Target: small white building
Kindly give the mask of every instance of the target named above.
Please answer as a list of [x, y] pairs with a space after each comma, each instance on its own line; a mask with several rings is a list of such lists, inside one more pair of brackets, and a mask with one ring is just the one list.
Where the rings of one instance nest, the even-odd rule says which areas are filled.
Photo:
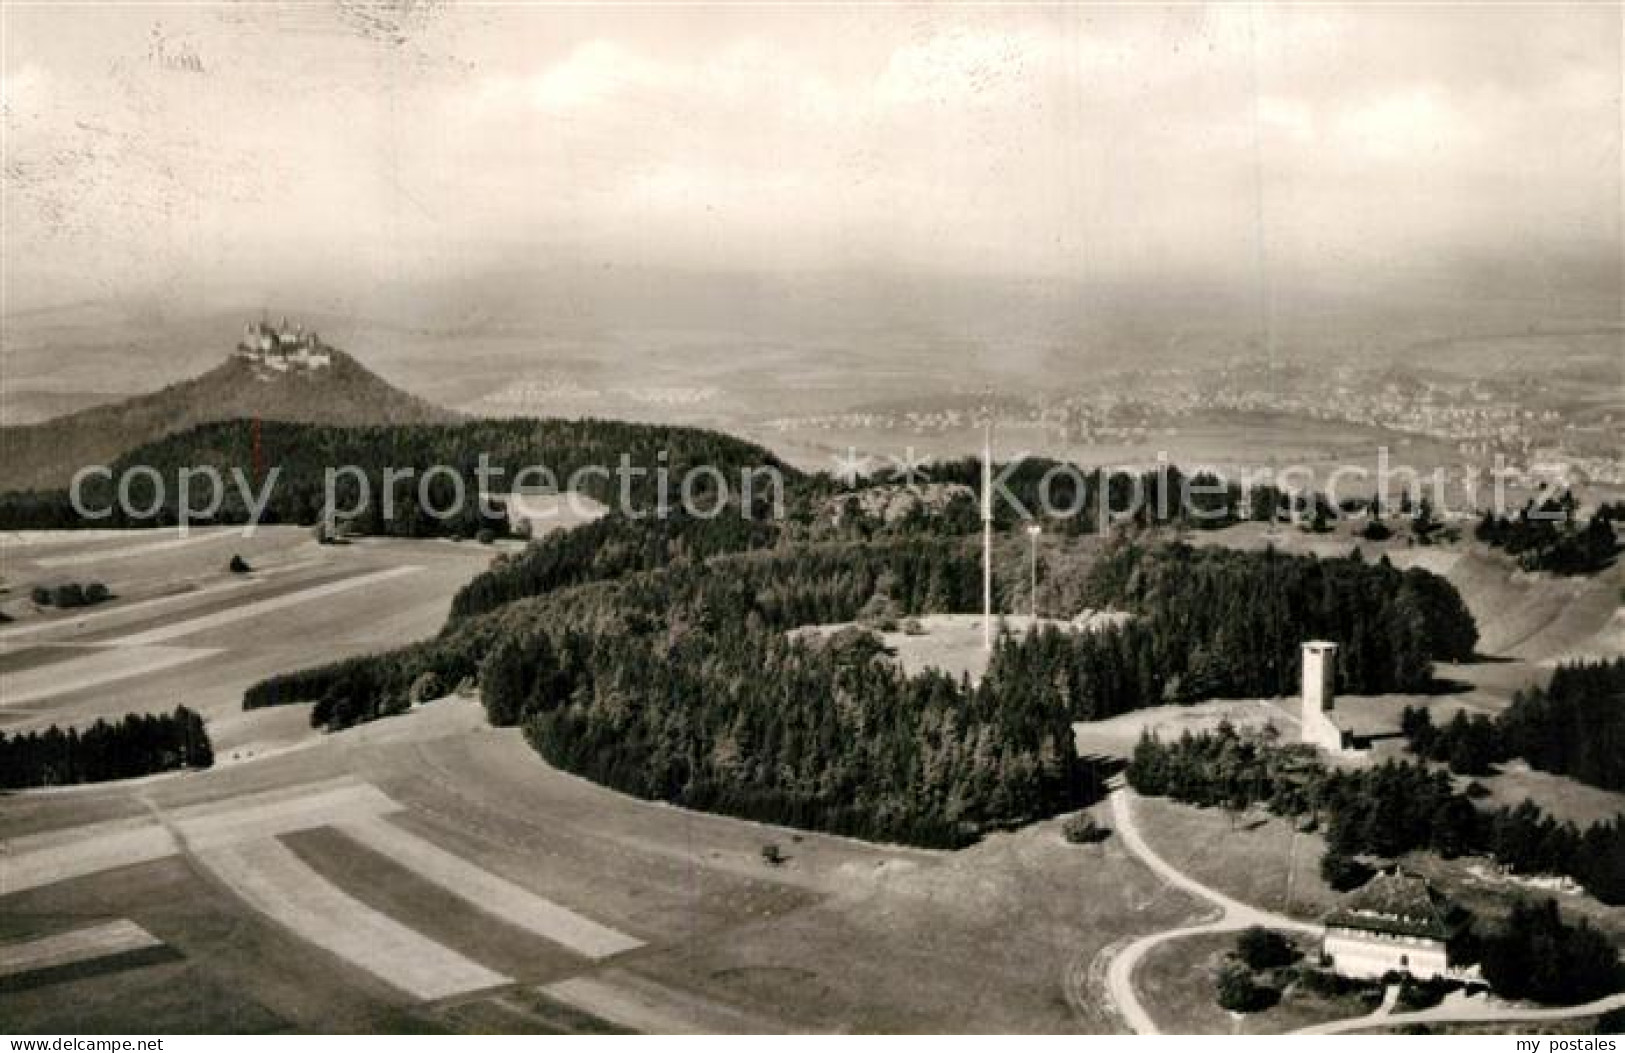
[[1423, 980], [1453, 973], [1449, 950], [1463, 927], [1462, 918], [1422, 877], [1397, 871], [1374, 877], [1368, 884], [1350, 895], [1343, 905], [1326, 917], [1322, 952], [1327, 964], [1339, 975], [1362, 979], [1378, 978], [1393, 972], [1406, 973]]

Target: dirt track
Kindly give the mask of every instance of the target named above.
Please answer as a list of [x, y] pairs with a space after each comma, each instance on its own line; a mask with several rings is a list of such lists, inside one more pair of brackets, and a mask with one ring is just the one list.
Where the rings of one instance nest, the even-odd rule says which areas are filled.
[[1111, 1000], [1134, 1032], [1141, 1034], [1160, 1034], [1153, 1019], [1140, 1002], [1133, 981], [1133, 974], [1142, 959], [1154, 947], [1169, 940], [1209, 933], [1236, 931], [1255, 926], [1304, 934], [1319, 938], [1323, 927], [1245, 905], [1189, 877], [1167, 863], [1146, 844], [1136, 826], [1133, 811], [1133, 790], [1117, 788], [1110, 797], [1115, 832], [1136, 856], [1163, 881], [1214, 905], [1218, 913], [1209, 921], [1143, 936], [1122, 947], [1111, 957], [1105, 973], [1105, 984]]

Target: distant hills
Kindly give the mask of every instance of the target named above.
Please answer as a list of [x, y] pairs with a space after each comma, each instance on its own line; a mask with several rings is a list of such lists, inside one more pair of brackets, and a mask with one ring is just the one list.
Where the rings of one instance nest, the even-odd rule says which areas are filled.
[[460, 415], [396, 388], [343, 352], [333, 351], [331, 366], [318, 370], [271, 371], [243, 357], [233, 357], [197, 377], [119, 402], [96, 406], [37, 424], [0, 427], [0, 491], [65, 487], [80, 467], [109, 463], [128, 450], [204, 423], [243, 418], [336, 425], [444, 423], [460, 419]]

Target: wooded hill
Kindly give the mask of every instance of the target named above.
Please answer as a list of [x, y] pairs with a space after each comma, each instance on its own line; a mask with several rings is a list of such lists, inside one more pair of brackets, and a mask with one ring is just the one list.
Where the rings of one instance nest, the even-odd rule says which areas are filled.
[[333, 351], [331, 366], [318, 371], [268, 372], [234, 356], [194, 378], [116, 403], [100, 405], [37, 424], [0, 427], [0, 444], [7, 452], [0, 469], [0, 491], [49, 490], [66, 486], [82, 467], [107, 464], [136, 448], [203, 423], [239, 419], [306, 422], [332, 425], [411, 424], [454, 421], [459, 415], [398, 389], [343, 352]]
[[[706, 465], [717, 469], [732, 495], [741, 492], [741, 472], [773, 467], [793, 485], [801, 476], [760, 447], [713, 431], [593, 420], [502, 419], [458, 423], [347, 427], [267, 421], [258, 427], [243, 420], [204, 425], [137, 447], [112, 462], [113, 480], [133, 466], [150, 466], [166, 483], [157, 514], [133, 520], [117, 509], [111, 519], [80, 520], [65, 491], [0, 494], [0, 529], [153, 526], [176, 522], [179, 498], [175, 481], [182, 469], [211, 466], [229, 480], [234, 469], [255, 484], [279, 469], [262, 523], [317, 523], [325, 507], [327, 471], [352, 466], [365, 475], [370, 501], [349, 523], [358, 533], [403, 536], [469, 536], [481, 527], [505, 532], [506, 518], [479, 517], [477, 472], [482, 454], [504, 490], [521, 470], [540, 466], [555, 474], [561, 487], [581, 468], [605, 468], [580, 477], [577, 490], [618, 509], [622, 503], [622, 478], [612, 474], [624, 462], [631, 470], [624, 477], [632, 512], [648, 514], [662, 497], [658, 469], [667, 472], [666, 501], [676, 503], [679, 482], [691, 467]], [[212, 523], [247, 523], [250, 512], [240, 487], [232, 485]], [[83, 486], [84, 504], [97, 510], [115, 504], [116, 483], [101, 477]], [[336, 507], [340, 512], [357, 506], [361, 485], [350, 472], [337, 472]], [[128, 489], [130, 507], [144, 511], [155, 503], [151, 479], [137, 473]], [[699, 506], [709, 509], [716, 486], [709, 476], [692, 490]], [[393, 470], [393, 515], [385, 518], [385, 472]], [[465, 499], [454, 516], [436, 517], [429, 509], [453, 509], [459, 482]], [[419, 481], [437, 465], [451, 470], [433, 473], [426, 507]], [[764, 501], [772, 500], [772, 488], [763, 483], [753, 488]]]
[[[910, 677], [880, 655], [878, 638], [856, 629], [824, 641], [789, 638], [797, 626], [851, 621], [879, 595], [900, 615], [974, 610], [980, 601], [980, 556], [973, 539], [949, 537], [807, 543], [664, 566], [601, 582], [560, 588], [453, 621], [435, 641], [267, 681], [250, 689], [245, 706], [315, 701], [312, 722], [335, 729], [394, 711], [426, 673], [447, 684], [476, 675], [491, 722], [518, 725], [550, 763], [638, 795], [753, 818], [915, 844], [960, 845], [983, 832], [1076, 807], [1096, 786], [1093, 772], [1073, 759], [1069, 723], [1188, 697], [1177, 670], [1157, 669], [1157, 658], [1195, 645], [1215, 655], [1213, 693], [1257, 693], [1244, 670], [1260, 662], [1295, 686], [1297, 643], [1306, 634], [1362, 639], [1368, 659], [1350, 666], [1350, 689], [1383, 690], [1401, 674], [1426, 679], [1434, 640], [1464, 631], [1438, 622], [1440, 611], [1419, 604], [1414, 617], [1395, 619], [1385, 605], [1334, 604], [1336, 589], [1405, 592], [1405, 578], [1389, 566], [1262, 553], [1202, 554], [1182, 547], [1147, 549], [1126, 545], [1102, 563], [1097, 588], [1140, 614], [1124, 628], [1092, 634], [1045, 633], [1003, 637], [978, 685], [930, 671]], [[1247, 616], [1233, 656], [1219, 620], [1194, 613], [1221, 589], [1275, 599]], [[1159, 582], [1153, 598], [1135, 591], [1147, 579]]]

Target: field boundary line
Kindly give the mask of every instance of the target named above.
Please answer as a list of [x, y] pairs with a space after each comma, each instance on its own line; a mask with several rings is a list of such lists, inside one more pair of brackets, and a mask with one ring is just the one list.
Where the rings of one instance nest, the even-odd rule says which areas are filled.
[[109, 645], [126, 647], [162, 643], [181, 637], [210, 630], [326, 597], [416, 572], [422, 569], [421, 565], [409, 564], [384, 569], [249, 603], [103, 642]]
[[420, 877], [448, 891], [487, 914], [595, 960], [643, 947], [642, 941], [601, 924], [534, 893], [379, 817], [335, 823], [332, 827], [355, 842], [382, 855]]
[[268, 838], [197, 852], [192, 855], [240, 900], [293, 935], [366, 972], [395, 989], [427, 1002], [510, 985], [513, 980], [476, 962], [364, 904], [323, 877], [277, 839]]
[[112, 921], [25, 940], [0, 943], [0, 978], [36, 972], [161, 946], [162, 942], [130, 919], [119, 919]]

